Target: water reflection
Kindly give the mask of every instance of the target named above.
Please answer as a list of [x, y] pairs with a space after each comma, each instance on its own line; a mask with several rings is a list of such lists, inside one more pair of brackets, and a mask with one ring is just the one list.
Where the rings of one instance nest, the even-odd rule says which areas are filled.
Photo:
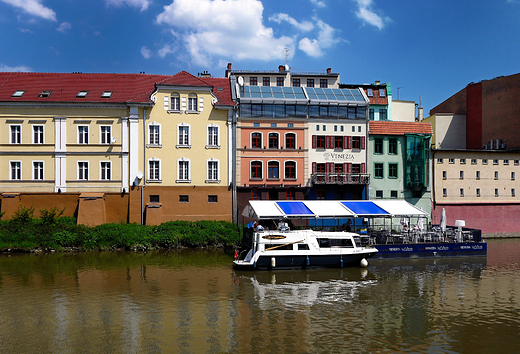
[[92, 253], [0, 256], [0, 352], [19, 353], [53, 352], [60, 353], [82, 352], [97, 353], [204, 353], [299, 352], [303, 353], [354, 352], [364, 353], [403, 352], [471, 353], [493, 351], [513, 352], [520, 344], [518, 295], [520, 288], [520, 240], [490, 241], [488, 257], [415, 260], [372, 260], [368, 269], [351, 268], [318, 270], [259, 272], [234, 272], [231, 267], [232, 254], [209, 250], [136, 253]]

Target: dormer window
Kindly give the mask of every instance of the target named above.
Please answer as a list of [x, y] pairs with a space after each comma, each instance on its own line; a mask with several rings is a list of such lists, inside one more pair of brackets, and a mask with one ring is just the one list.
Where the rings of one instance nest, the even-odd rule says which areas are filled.
[[85, 98], [87, 95], [89, 91], [79, 91], [76, 97], [79, 98]]
[[373, 90], [369, 88], [368, 90], [367, 88], [367, 96], [369, 97], [373, 97]]
[[45, 98], [49, 97], [52, 92], [51, 90], [45, 90], [41, 92], [38, 97], [41, 98]]
[[19, 90], [15, 91], [12, 95], [12, 97], [22, 97], [25, 92], [25, 90]]
[[111, 98], [112, 94], [112, 91], [104, 91], [101, 96], [101, 98]]

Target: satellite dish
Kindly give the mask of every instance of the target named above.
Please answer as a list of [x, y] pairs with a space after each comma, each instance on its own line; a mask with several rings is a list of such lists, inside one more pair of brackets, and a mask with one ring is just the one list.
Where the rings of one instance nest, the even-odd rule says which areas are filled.
[[139, 180], [143, 178], [143, 173], [140, 171], [137, 172], [137, 177]]
[[111, 138], [111, 142], [112, 144], [116, 143], [116, 138], [114, 137]]
[[244, 78], [241, 76], [239, 76], [238, 79], [238, 84], [241, 86], [245, 85], [244, 84]]
[[289, 71], [289, 67], [286, 63], [285, 68], [286, 69], [284, 70]]

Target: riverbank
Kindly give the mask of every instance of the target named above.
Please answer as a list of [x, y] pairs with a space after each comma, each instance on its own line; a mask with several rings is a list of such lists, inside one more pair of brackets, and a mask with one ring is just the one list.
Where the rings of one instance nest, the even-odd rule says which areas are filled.
[[49, 211], [45, 210], [40, 211], [40, 218], [35, 218], [33, 208], [21, 208], [11, 220], [0, 221], [0, 252], [27, 252], [60, 251], [113, 250], [140, 250], [205, 247], [232, 248], [239, 244], [241, 239], [238, 229], [234, 224], [222, 221], [174, 221], [155, 226], [147, 226], [136, 224], [105, 224], [94, 227], [76, 224], [76, 219], [72, 217], [61, 217], [62, 211], [54, 209]]

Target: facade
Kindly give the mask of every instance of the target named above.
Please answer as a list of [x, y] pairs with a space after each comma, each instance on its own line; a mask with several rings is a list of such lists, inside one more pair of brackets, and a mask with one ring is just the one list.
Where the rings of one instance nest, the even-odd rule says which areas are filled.
[[347, 88], [354, 89], [361, 88], [365, 93], [369, 101], [369, 106], [368, 119], [371, 120], [382, 121], [393, 120], [392, 108], [393, 106], [391, 85], [388, 83], [382, 83], [377, 81], [372, 84], [364, 84], [360, 85], [354, 84], [340, 84], [339, 88]]
[[391, 122], [369, 121], [369, 172], [371, 176], [369, 199], [403, 199], [431, 214], [432, 205], [430, 175], [430, 141], [432, 132], [430, 123], [404, 122]]
[[[181, 219], [231, 219], [231, 194], [228, 190], [229, 181], [228, 123], [233, 107], [227, 79], [198, 78], [184, 72], [174, 76], [135, 74], [107, 74], [1, 73], [0, 104], [0, 142], [2, 149], [0, 156], [0, 176], [1, 209], [9, 218], [20, 205], [37, 209], [65, 208], [65, 215], [76, 215], [79, 223], [93, 225], [109, 222], [135, 222], [158, 223], [163, 221]], [[179, 195], [188, 195], [188, 200], [181, 201]], [[200, 212], [202, 203], [207, 210]]]

